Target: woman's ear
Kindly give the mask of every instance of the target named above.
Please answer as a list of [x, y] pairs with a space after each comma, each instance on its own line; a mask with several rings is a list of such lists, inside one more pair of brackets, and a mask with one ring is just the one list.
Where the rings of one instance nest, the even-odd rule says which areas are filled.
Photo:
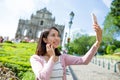
[[47, 43], [47, 39], [45, 38], [43, 38], [43, 40], [46, 44]]

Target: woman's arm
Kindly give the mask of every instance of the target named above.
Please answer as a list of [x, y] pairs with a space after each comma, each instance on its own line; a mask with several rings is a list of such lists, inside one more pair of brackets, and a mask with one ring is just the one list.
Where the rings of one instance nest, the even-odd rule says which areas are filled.
[[64, 54], [63, 57], [64, 55], [65, 64], [66, 66], [71, 65], [84, 65], [88, 64], [91, 60], [93, 56], [94, 56], [98, 49], [98, 44], [97, 43], [93, 44], [93, 45], [90, 49], [84, 56], [79, 56], [81, 57], [70, 55]]
[[33, 71], [34, 72], [36, 77], [37, 77], [38, 80], [49, 80], [51, 72], [52, 72], [52, 70], [54, 63], [54, 59], [53, 58], [55, 57], [51, 57], [48, 61], [46, 65], [44, 67], [43, 64], [44, 63], [41, 59], [40, 61], [40, 57], [36, 55], [33, 55], [30, 59], [31, 66]]
[[84, 64], [86, 64], [84, 65], [88, 64], [96, 53], [98, 49], [100, 44], [97, 42], [95, 42], [89, 51], [82, 57], [81, 56], [83, 63]]
[[99, 47], [102, 40], [102, 30], [97, 23], [97, 22], [93, 24], [93, 27], [96, 33], [96, 41], [93, 46], [93, 47], [97, 47], [97, 49], [93, 49], [89, 51], [88, 52], [85, 56], [82, 57], [84, 63], [87, 64], [89, 63], [94, 55], [97, 51], [97, 50]]
[[[81, 64], [88, 64], [91, 60], [93, 56], [94, 56], [98, 49], [102, 40], [102, 30], [97, 23], [96, 19], [93, 23], [93, 29], [95, 30], [96, 34], [96, 41], [88, 52], [82, 57], [78, 57], [66, 55], [65, 58], [66, 65], [70, 65]], [[94, 17], [95, 18], [96, 18], [95, 14]]]

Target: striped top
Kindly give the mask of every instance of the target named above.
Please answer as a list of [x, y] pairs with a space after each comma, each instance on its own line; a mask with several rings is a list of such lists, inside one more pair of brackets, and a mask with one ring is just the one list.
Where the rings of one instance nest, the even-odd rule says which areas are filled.
[[[54, 64], [51, 76], [50, 75], [50, 80], [63, 80], [63, 69], [60, 61], [60, 57], [59, 56], [59, 60]], [[45, 64], [46, 66], [46, 61]]]

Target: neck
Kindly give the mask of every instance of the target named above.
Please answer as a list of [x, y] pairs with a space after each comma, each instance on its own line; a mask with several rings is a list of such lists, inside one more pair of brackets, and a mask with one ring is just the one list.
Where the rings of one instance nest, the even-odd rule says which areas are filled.
[[50, 55], [46, 54], [45, 57], [46, 55], [49, 59], [50, 57]]

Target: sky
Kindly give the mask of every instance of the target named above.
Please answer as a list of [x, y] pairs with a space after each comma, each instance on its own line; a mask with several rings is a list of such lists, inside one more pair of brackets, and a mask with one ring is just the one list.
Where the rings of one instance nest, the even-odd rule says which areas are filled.
[[113, 0], [0, 0], [0, 35], [6, 37], [4, 36], [9, 36], [9, 38], [14, 38], [15, 36], [16, 31], [18, 26], [18, 23], [19, 19], [23, 19], [28, 20], [26, 19], [30, 20], [30, 18], [31, 14], [35, 14], [36, 12], [37, 11], [46, 7], [52, 14], [54, 16], [56, 20], [55, 24], [65, 25], [65, 32], [69, 33], [68, 32], [69, 27], [68, 22], [70, 21], [70, 17], [69, 15], [71, 11], [73, 11], [75, 15], [73, 21], [73, 23], [71, 27], [71, 34], [76, 31], [86, 33], [90, 35], [94, 35], [95, 33], [92, 27], [92, 24], [91, 13], [94, 13], [97, 17], [98, 22], [102, 29], [103, 27], [103, 23], [105, 19], [106, 16], [110, 10], [110, 5], [112, 1]]

